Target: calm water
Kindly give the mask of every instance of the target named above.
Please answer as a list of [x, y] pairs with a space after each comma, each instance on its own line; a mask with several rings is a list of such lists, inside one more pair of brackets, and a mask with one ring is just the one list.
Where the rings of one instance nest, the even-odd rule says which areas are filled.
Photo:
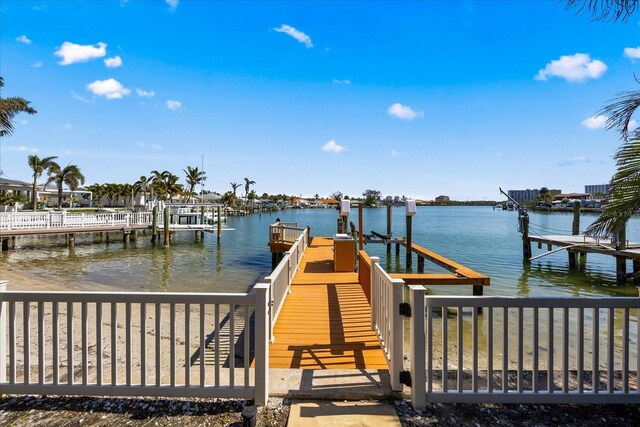
[[[76, 248], [66, 248], [63, 237], [19, 238], [15, 249], [0, 255], [2, 265], [9, 265], [39, 278], [50, 277], [56, 282], [68, 284], [71, 289], [91, 289], [91, 284], [98, 283], [123, 291], [169, 291], [224, 292], [244, 291], [270, 272], [271, 258], [267, 245], [268, 225], [278, 217], [283, 221], [296, 221], [302, 226], [309, 225], [314, 236], [329, 236], [335, 233], [337, 210], [291, 210], [268, 214], [229, 218], [227, 226], [236, 230], [223, 232], [219, 245], [215, 235], [206, 233], [204, 241], [196, 241], [192, 232], [177, 232], [169, 250], [151, 244], [149, 236], [139, 236], [137, 241], [123, 246], [120, 236], [114, 235], [109, 245], [93, 235], [77, 236]], [[513, 211], [493, 211], [491, 207], [419, 207], [417, 216], [413, 217], [413, 238], [415, 242], [491, 277], [491, 286], [485, 290], [485, 295], [601, 295], [636, 296], [637, 292], [634, 286], [616, 286], [614, 261], [612, 257], [590, 254], [585, 268], [569, 271], [566, 251], [556, 253], [526, 265], [522, 260], [520, 235], [517, 231], [517, 213]], [[570, 234], [572, 218], [571, 213], [531, 213], [532, 234]], [[365, 232], [386, 232], [386, 209], [364, 209]], [[384, 245], [369, 244], [365, 249], [372, 255], [380, 256], [382, 264], [390, 271], [403, 270], [404, 250], [398, 260], [393, 256], [388, 260]], [[399, 237], [405, 234], [404, 208], [394, 208], [393, 213], [393, 233]], [[632, 219], [627, 234], [629, 240], [638, 241], [640, 237], [640, 220]], [[435, 288], [435, 293], [470, 294], [469, 287]], [[582, 230], [594, 219], [595, 215], [582, 214]], [[426, 271], [443, 271], [425, 262]], [[540, 250], [534, 245], [534, 255], [547, 249]], [[357, 211], [350, 218], [357, 223]]]

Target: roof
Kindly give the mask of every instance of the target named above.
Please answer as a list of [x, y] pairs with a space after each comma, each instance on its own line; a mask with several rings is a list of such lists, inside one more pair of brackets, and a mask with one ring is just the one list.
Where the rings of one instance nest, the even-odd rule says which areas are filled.
[[26, 187], [31, 188], [33, 184], [26, 182], [15, 180], [9, 179], [5, 177], [0, 177], [0, 186], [22, 187]]

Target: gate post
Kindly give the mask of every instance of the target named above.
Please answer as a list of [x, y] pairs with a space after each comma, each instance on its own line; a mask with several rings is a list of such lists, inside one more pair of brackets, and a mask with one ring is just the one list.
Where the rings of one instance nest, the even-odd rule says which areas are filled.
[[394, 391], [402, 391], [402, 385], [400, 381], [400, 372], [403, 371], [404, 347], [404, 329], [403, 324], [404, 320], [404, 316], [400, 314], [400, 305], [403, 301], [404, 280], [400, 279], [391, 279], [390, 298], [387, 299], [389, 306], [384, 308], [388, 313], [391, 320], [390, 331], [390, 365], [391, 389]]
[[268, 400], [269, 392], [269, 324], [267, 317], [269, 314], [268, 309], [269, 291], [270, 285], [266, 283], [258, 283], [253, 287], [255, 298], [255, 404], [258, 406], [265, 406]]
[[410, 319], [410, 349], [411, 365], [410, 370], [412, 378], [411, 397], [412, 406], [416, 410], [424, 410], [426, 403], [426, 390], [425, 341], [425, 294], [426, 288], [421, 285], [409, 285], [410, 295], [410, 304], [412, 315]]

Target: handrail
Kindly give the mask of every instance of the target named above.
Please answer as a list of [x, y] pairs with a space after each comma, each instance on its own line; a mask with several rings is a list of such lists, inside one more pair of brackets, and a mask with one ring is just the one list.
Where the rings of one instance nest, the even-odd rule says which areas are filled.
[[291, 284], [294, 276], [298, 269], [300, 261], [308, 245], [308, 229], [304, 228], [301, 234], [297, 238], [289, 250], [285, 252], [283, 258], [269, 275], [264, 280], [271, 285], [270, 290], [270, 332], [271, 342], [275, 339], [273, 335], [273, 331], [278, 317], [287, 295], [291, 292]]

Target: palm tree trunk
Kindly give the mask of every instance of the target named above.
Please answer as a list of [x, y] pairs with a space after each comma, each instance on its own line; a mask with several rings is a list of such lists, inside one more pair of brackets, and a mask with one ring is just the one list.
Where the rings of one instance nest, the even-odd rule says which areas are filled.
[[33, 212], [36, 212], [37, 210], [37, 177], [34, 176], [33, 187], [32, 198], [33, 202]]
[[58, 209], [61, 209], [62, 207], [62, 184], [61, 182], [58, 186]]

